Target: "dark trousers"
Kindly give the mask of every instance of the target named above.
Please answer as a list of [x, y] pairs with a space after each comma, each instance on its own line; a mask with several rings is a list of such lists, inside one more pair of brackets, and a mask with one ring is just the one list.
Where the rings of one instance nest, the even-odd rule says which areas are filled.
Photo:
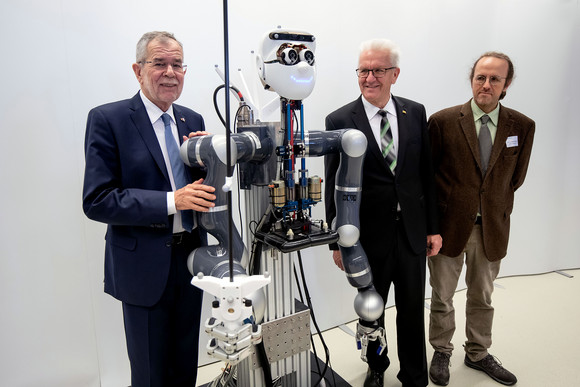
[[166, 288], [159, 302], [151, 307], [135, 306], [123, 302], [123, 310], [128, 353], [131, 366], [131, 379], [132, 387], [195, 387], [197, 373], [198, 345], [202, 297], [203, 292], [190, 283], [192, 277], [187, 268], [187, 257], [192, 250], [200, 245], [197, 233], [193, 233], [194, 235], [181, 243], [172, 246], [171, 266]]
[[[373, 283], [377, 291], [386, 303], [391, 284], [393, 284], [395, 293], [397, 344], [398, 356], [400, 364], [400, 370], [397, 376], [404, 386], [428, 386], [424, 317], [426, 253], [415, 254], [410, 247], [402, 222], [399, 215], [394, 215], [396, 233], [390, 236], [386, 236], [389, 240], [387, 249], [382, 256], [370, 258], [373, 275]], [[383, 373], [390, 364], [386, 348], [381, 356], [377, 356], [378, 340], [369, 344], [367, 353], [369, 368]], [[384, 327], [384, 315], [380, 318], [379, 323]]]

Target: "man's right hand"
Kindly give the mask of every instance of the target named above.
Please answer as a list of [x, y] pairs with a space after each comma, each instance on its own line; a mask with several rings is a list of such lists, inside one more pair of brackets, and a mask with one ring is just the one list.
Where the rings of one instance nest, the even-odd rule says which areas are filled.
[[334, 250], [333, 253], [333, 259], [337, 267], [338, 266], [343, 272], [344, 270], [344, 268], [341, 255], [340, 250]]
[[213, 202], [217, 197], [212, 193], [216, 191], [214, 187], [203, 184], [204, 179], [200, 179], [174, 192], [175, 205], [177, 210], [194, 210], [198, 212], [208, 212], [210, 208], [216, 206]]

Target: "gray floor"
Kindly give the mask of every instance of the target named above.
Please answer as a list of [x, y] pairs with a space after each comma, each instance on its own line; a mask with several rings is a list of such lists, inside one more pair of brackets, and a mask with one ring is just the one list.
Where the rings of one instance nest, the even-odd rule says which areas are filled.
[[[501, 278], [497, 280], [493, 298], [495, 313], [492, 347], [489, 352], [496, 356], [504, 366], [518, 377], [518, 386], [529, 387], [569, 387], [580, 386], [580, 270], [567, 270], [562, 272], [572, 276], [572, 278], [556, 273], [538, 275]], [[362, 386], [367, 366], [361, 361], [353, 338], [341, 329], [335, 328], [322, 333], [330, 352], [332, 369], [353, 386]], [[483, 373], [469, 368], [463, 364], [464, 321], [465, 291], [458, 291], [455, 297], [457, 328], [454, 339], [455, 352], [451, 359], [449, 387], [474, 387], [501, 386]], [[395, 308], [389, 308], [386, 313], [387, 329], [391, 366], [385, 374], [385, 386], [401, 386], [396, 377], [398, 366], [396, 354], [396, 338], [393, 332], [395, 317]], [[219, 374], [222, 363], [216, 363], [199, 368], [198, 385], [206, 384]], [[323, 352], [318, 337], [314, 337], [320, 357]], [[427, 345], [428, 363], [434, 351]], [[345, 325], [353, 332], [356, 328], [356, 322]]]

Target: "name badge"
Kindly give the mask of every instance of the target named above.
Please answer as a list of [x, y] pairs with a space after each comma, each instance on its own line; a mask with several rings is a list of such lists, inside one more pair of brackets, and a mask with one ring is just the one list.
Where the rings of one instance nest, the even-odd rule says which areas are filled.
[[516, 136], [511, 136], [506, 139], [506, 146], [507, 148], [514, 147], [518, 146], [518, 137]]

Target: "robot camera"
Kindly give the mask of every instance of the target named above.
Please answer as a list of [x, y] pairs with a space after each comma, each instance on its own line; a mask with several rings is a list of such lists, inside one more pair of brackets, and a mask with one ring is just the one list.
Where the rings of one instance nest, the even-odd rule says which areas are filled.
[[285, 47], [278, 55], [278, 56], [281, 62], [286, 65], [293, 65], [297, 63], [299, 59], [299, 55], [295, 49], [290, 47]]
[[289, 43], [284, 43], [278, 48], [276, 55], [277, 58], [267, 63], [274, 63], [278, 62], [284, 65], [292, 66], [300, 62], [305, 62], [312, 67], [314, 64], [314, 55], [313, 51], [308, 48], [303, 44], [297, 45]]
[[303, 61], [307, 63], [311, 66], [314, 65], [314, 53], [309, 49], [304, 49], [299, 52], [300, 57], [300, 61]]

